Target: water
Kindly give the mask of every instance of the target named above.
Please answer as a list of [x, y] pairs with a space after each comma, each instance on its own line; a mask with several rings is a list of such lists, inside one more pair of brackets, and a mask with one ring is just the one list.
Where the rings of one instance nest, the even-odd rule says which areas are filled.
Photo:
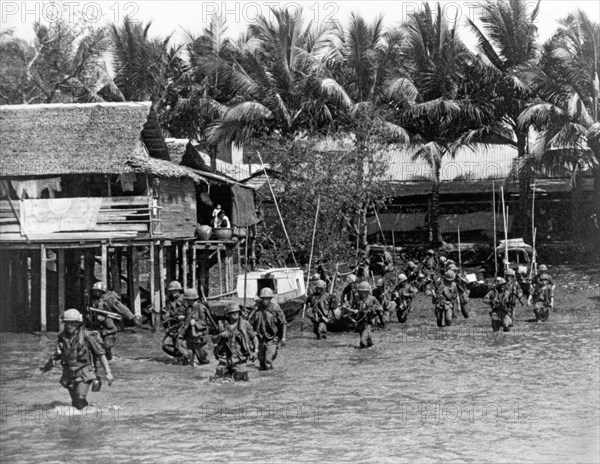
[[44, 375], [37, 371], [52, 350], [53, 342], [33, 335], [2, 334], [0, 461], [25, 463], [92, 462], [213, 462], [350, 462], [405, 463], [467, 462], [540, 463], [597, 462], [599, 450], [599, 370], [600, 326], [597, 303], [587, 295], [558, 293], [556, 305], [563, 308], [545, 324], [527, 322], [533, 312], [518, 307], [516, 328], [510, 333], [492, 333], [486, 308], [479, 300], [472, 300], [472, 319], [457, 319], [454, 327], [437, 330], [430, 303], [420, 294], [406, 326], [391, 323], [386, 330], [375, 332], [375, 348], [359, 351], [357, 333], [331, 334], [326, 341], [316, 341], [310, 332], [299, 333], [299, 321], [293, 322], [286, 347], [280, 353], [272, 373], [250, 369], [250, 383], [210, 381], [217, 363], [195, 368], [173, 365], [160, 350], [161, 335], [146, 330], [138, 334], [120, 334], [112, 367], [116, 382], [88, 398], [101, 409], [83, 416], [57, 415], [57, 407], [67, 410], [68, 392], [59, 386], [60, 368]]

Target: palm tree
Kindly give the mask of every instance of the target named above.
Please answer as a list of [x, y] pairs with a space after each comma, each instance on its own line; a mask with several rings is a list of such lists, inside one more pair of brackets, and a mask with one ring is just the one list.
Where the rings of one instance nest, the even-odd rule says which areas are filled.
[[490, 126], [490, 109], [481, 101], [483, 97], [472, 93], [472, 89], [463, 83], [478, 69], [473, 64], [474, 58], [456, 36], [456, 24], [449, 24], [443, 17], [439, 3], [435, 17], [432, 13], [430, 6], [426, 3], [422, 12], [411, 14], [402, 29], [404, 40], [401, 53], [406, 71], [404, 76], [397, 78], [388, 88], [388, 96], [396, 105], [398, 121], [414, 136], [412, 145], [418, 145], [412, 159], [421, 159], [427, 162], [433, 172], [430, 213], [429, 217], [433, 246], [443, 241], [439, 228], [439, 192], [440, 172], [443, 158], [447, 156], [454, 157], [459, 146], [469, 144], [474, 131], [483, 125]]
[[[579, 11], [568, 16], [560, 23], [561, 27], [543, 47], [543, 53], [534, 82], [539, 98], [522, 112], [519, 121], [524, 131], [531, 126], [539, 131], [534, 148], [535, 161], [538, 166], [554, 169], [566, 170], [571, 174], [573, 191], [573, 221], [575, 237], [583, 230], [581, 226], [583, 219], [579, 217], [579, 175], [585, 168], [591, 168], [594, 174], [594, 183], [597, 199], [600, 198], [600, 135], [598, 87], [599, 78], [598, 65], [600, 58], [600, 25], [591, 22], [585, 13]], [[596, 214], [600, 216], [600, 211], [596, 201]]]
[[516, 232], [526, 236], [529, 228], [527, 216], [531, 177], [532, 173], [522, 163], [527, 155], [528, 134], [526, 129], [518, 124], [518, 117], [525, 107], [530, 103], [532, 96], [531, 88], [527, 83], [538, 56], [536, 19], [539, 11], [539, 0], [532, 9], [526, 0], [485, 0], [480, 6], [479, 20], [482, 26], [477, 26], [471, 19], [467, 20], [469, 28], [474, 32], [478, 42], [478, 50], [491, 79], [490, 99], [496, 110], [497, 118], [508, 131], [493, 131], [496, 139], [517, 149], [518, 158], [523, 168], [519, 170], [519, 206], [516, 212]]

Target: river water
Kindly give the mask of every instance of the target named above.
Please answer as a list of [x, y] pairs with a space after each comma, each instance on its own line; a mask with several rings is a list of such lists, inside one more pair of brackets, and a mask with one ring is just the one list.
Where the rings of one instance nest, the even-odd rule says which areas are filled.
[[292, 323], [287, 347], [281, 350], [272, 372], [260, 372], [252, 367], [249, 384], [210, 380], [217, 363], [195, 368], [172, 364], [160, 349], [161, 335], [145, 330], [136, 334], [120, 334], [112, 367], [116, 381], [88, 398], [98, 407], [83, 415], [70, 415], [68, 392], [59, 386], [60, 368], [44, 375], [37, 371], [52, 350], [55, 333], [47, 339], [32, 335], [2, 334], [0, 371], [2, 414], [0, 425], [1, 462], [38, 463], [259, 462], [472, 463], [537, 463], [598, 462], [600, 324], [597, 298], [558, 293], [557, 306], [562, 308], [545, 324], [530, 322], [532, 311], [519, 307], [515, 329], [509, 333], [492, 333], [486, 307], [478, 300], [472, 300], [473, 317], [465, 321], [461, 316], [451, 328], [437, 329], [430, 304], [422, 294], [417, 297], [414, 310], [405, 326], [395, 323], [375, 333], [373, 349], [357, 350], [358, 336], [353, 333], [337, 333], [317, 342], [307, 328], [300, 334], [298, 319]]

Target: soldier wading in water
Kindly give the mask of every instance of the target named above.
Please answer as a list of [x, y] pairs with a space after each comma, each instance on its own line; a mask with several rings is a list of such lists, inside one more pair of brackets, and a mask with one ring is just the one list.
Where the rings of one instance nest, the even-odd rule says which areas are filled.
[[273, 297], [273, 292], [270, 288], [266, 287], [260, 291], [258, 303], [249, 317], [249, 322], [256, 333], [259, 341], [259, 351], [258, 355], [260, 366], [260, 370], [266, 370], [273, 369], [273, 362], [276, 358], [279, 345], [285, 346], [286, 342], [287, 322], [284, 314], [280, 307], [277, 303], [272, 301]]
[[307, 315], [313, 321], [313, 329], [317, 339], [327, 339], [327, 324], [332, 316], [332, 313], [335, 308], [334, 298], [330, 294], [326, 292], [326, 284], [324, 280], [317, 280], [314, 286], [314, 292], [307, 301], [308, 311]]
[[248, 381], [247, 362], [256, 360], [258, 355], [258, 340], [256, 334], [247, 320], [240, 317], [240, 307], [235, 303], [230, 303], [226, 309], [227, 321], [219, 321], [218, 326], [219, 333], [213, 336], [212, 340], [215, 345], [214, 354], [219, 363], [216, 370], [215, 377], [220, 378], [230, 377], [237, 381]]
[[56, 351], [41, 369], [44, 373], [52, 369], [55, 360], [60, 360], [63, 368], [60, 384], [69, 391], [73, 407], [80, 410], [88, 406], [87, 397], [90, 387], [95, 391], [99, 391], [101, 384], [96, 372], [96, 360], [100, 361], [105, 371], [107, 381], [110, 386], [113, 378], [109, 364], [106, 357], [102, 341], [97, 333], [83, 329], [83, 319], [81, 313], [75, 309], [68, 309], [63, 313], [64, 330], [59, 334]]
[[356, 326], [356, 330], [360, 335], [360, 348], [367, 348], [373, 346], [372, 336], [373, 328], [380, 320], [382, 316], [383, 310], [378, 300], [371, 295], [371, 287], [368, 282], [363, 281], [357, 285], [358, 294], [358, 298], [350, 310], [355, 316]]

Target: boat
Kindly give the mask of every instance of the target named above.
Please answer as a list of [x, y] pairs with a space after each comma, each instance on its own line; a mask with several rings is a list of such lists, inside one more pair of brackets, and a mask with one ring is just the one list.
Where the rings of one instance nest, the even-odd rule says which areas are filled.
[[249, 311], [253, 308], [260, 292], [264, 288], [270, 288], [274, 294], [273, 300], [279, 304], [289, 323], [300, 312], [306, 299], [306, 291], [303, 271], [299, 268], [271, 268], [269, 269], [261, 269], [238, 275], [235, 295], [211, 301], [208, 297], [208, 305], [213, 317], [217, 320], [225, 318], [225, 308], [232, 302], [237, 303], [240, 307], [244, 307], [244, 294], [246, 295], [245, 306]]

